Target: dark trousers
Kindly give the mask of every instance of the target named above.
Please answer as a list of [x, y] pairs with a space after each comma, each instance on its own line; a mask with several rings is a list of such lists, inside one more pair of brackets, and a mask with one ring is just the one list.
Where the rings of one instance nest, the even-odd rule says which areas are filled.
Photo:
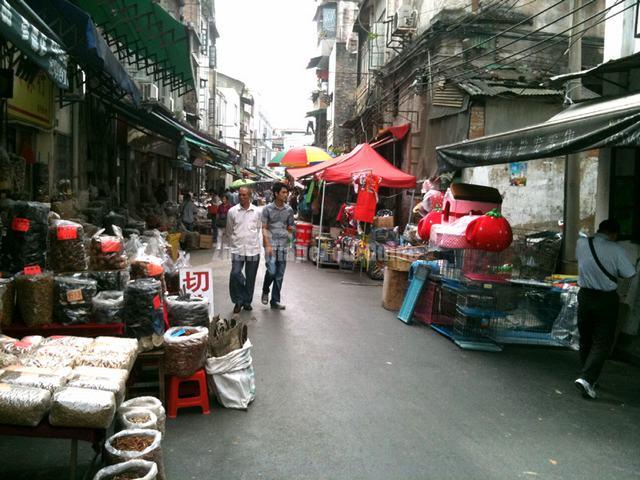
[[273, 285], [271, 296], [271, 306], [281, 302], [281, 292], [286, 265], [287, 250], [281, 249], [275, 250], [274, 248], [273, 255], [266, 257], [266, 271], [264, 279], [262, 292], [265, 294], [269, 294], [271, 285]]
[[256, 277], [259, 264], [260, 255], [251, 256], [247, 256], [232, 254], [232, 266], [229, 285], [231, 299], [234, 304], [247, 305], [251, 305], [253, 297]]
[[611, 349], [615, 336], [618, 315], [619, 299], [616, 291], [608, 292], [581, 288], [578, 295], [578, 326], [580, 337], [580, 357], [582, 368], [580, 376], [592, 385], [598, 380], [602, 369]]

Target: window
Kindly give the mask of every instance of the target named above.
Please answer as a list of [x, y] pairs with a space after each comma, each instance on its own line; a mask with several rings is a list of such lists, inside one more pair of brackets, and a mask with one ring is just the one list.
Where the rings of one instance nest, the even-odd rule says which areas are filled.
[[620, 239], [640, 242], [640, 209], [636, 207], [640, 201], [640, 170], [637, 166], [640, 159], [637, 148], [614, 148], [611, 172], [610, 203], [610, 217], [617, 219], [621, 227]]

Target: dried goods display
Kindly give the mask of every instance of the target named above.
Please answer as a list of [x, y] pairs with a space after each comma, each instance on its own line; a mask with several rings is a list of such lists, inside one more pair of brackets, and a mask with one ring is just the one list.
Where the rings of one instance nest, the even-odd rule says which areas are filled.
[[15, 355], [6, 353], [2, 351], [0, 351], [0, 369], [3, 369], [9, 366], [14, 365], [18, 363], [18, 357]]
[[19, 356], [28, 354], [35, 351], [40, 346], [43, 341], [43, 337], [35, 335], [24, 337], [20, 340], [8, 337], [0, 343], [0, 348], [3, 352]]
[[49, 251], [48, 258], [49, 268], [55, 272], [75, 272], [87, 270], [88, 265], [88, 261], [84, 239], [84, 230], [81, 224], [69, 221], [61, 220], [53, 221], [49, 228]]
[[90, 428], [107, 428], [112, 422], [115, 412], [115, 398], [113, 392], [72, 387], [63, 387], [53, 395], [49, 419], [51, 425]]
[[122, 415], [128, 411], [142, 409], [148, 410], [155, 414], [157, 418], [157, 428], [163, 435], [165, 431], [166, 415], [165, 410], [159, 399], [151, 396], [142, 396], [133, 398], [122, 403], [118, 410], [118, 414]]
[[130, 460], [128, 461], [105, 467], [98, 471], [94, 477], [94, 480], [156, 480], [158, 471], [157, 466], [154, 462], [143, 460]]
[[94, 343], [94, 339], [85, 337], [70, 336], [64, 335], [55, 335], [57, 336], [46, 337], [42, 342], [41, 346], [59, 346], [72, 347], [77, 349], [80, 351], [84, 351], [90, 347]]
[[171, 326], [196, 326], [207, 327], [209, 322], [209, 309], [207, 300], [199, 297], [193, 297], [188, 294], [184, 295], [170, 296], [166, 298], [167, 305], [168, 321]]
[[31, 275], [19, 274], [15, 277], [16, 301], [22, 320], [27, 327], [36, 327], [52, 323], [53, 316], [54, 282], [54, 278], [52, 273], [46, 271], [39, 274]]
[[0, 423], [15, 425], [31, 426], [33, 427], [37, 426], [45, 415], [49, 408], [51, 403], [51, 393], [47, 390], [38, 388], [0, 383]]
[[208, 330], [204, 327], [172, 327], [167, 330], [164, 335], [164, 348], [165, 352], [164, 359], [165, 374], [185, 377], [190, 376], [203, 366], [207, 351], [208, 343]]
[[73, 367], [81, 354], [80, 350], [70, 346], [45, 345], [41, 346], [30, 355], [22, 359], [21, 363], [25, 366], [41, 368], [52, 368]]
[[31, 371], [22, 372], [18, 371], [5, 371], [0, 377], [0, 383], [30, 387], [48, 390], [52, 393], [66, 384], [66, 378], [56, 375], [49, 374], [47, 371], [38, 372], [39, 369], [34, 369]]
[[115, 464], [134, 459], [142, 459], [154, 462], [158, 468], [158, 479], [165, 479], [161, 445], [162, 434], [158, 430], [148, 429], [135, 429], [133, 430], [124, 430], [115, 434], [106, 440], [104, 448], [104, 456], [107, 464]]
[[0, 329], [11, 325], [13, 316], [15, 297], [15, 287], [13, 278], [0, 278]]
[[127, 369], [117, 369], [101, 367], [83, 366], [78, 366], [73, 369], [72, 374], [73, 375], [90, 376], [96, 378], [103, 378], [126, 382], [128, 375]]
[[89, 272], [89, 277], [97, 281], [97, 286], [98, 292], [107, 291], [117, 291], [115, 290], [123, 291], [130, 279], [129, 270], [113, 270], [111, 271], [107, 270], [105, 271], [93, 271]]
[[162, 308], [161, 291], [161, 285], [159, 281], [154, 279], [146, 278], [132, 281], [127, 287], [125, 291], [123, 316], [125, 323], [127, 336], [138, 338], [148, 337], [153, 334], [162, 335], [164, 332], [164, 321]]
[[96, 323], [105, 324], [122, 323], [122, 312], [124, 305], [124, 293], [120, 291], [102, 291], [95, 296], [92, 300], [92, 305], [93, 319]]
[[48, 216], [50, 208], [46, 203], [17, 201], [10, 204], [7, 227], [7, 233], [2, 242], [2, 250], [1, 263], [3, 268], [13, 273], [17, 273], [30, 265], [37, 265], [44, 267], [47, 240]]
[[112, 353], [109, 357], [103, 354], [88, 352], [78, 357], [76, 363], [77, 366], [88, 366], [108, 368], [130, 370], [135, 359], [136, 358], [124, 353]]
[[117, 418], [117, 422], [121, 430], [132, 429], [158, 429], [158, 418], [151, 410], [143, 408], [131, 408], [133, 409], [128, 409], [123, 412], [118, 411]]
[[92, 237], [90, 247], [91, 269], [100, 271], [107, 270], [123, 270], [127, 268], [128, 264], [127, 257], [124, 250], [124, 241], [121, 231], [117, 226], [113, 226], [116, 235], [103, 235], [104, 230], [100, 230]]
[[97, 283], [95, 280], [61, 276], [55, 277], [55, 285], [56, 303], [54, 307], [54, 313], [57, 321], [64, 324], [76, 324], [87, 323], [91, 321], [91, 312], [92, 300], [97, 291]]
[[124, 400], [125, 388], [125, 384], [124, 380], [118, 380], [111, 378], [96, 377], [74, 373], [73, 372], [67, 383], [69, 387], [87, 388], [87, 389], [107, 391], [113, 393], [115, 397], [116, 405], [119, 405]]

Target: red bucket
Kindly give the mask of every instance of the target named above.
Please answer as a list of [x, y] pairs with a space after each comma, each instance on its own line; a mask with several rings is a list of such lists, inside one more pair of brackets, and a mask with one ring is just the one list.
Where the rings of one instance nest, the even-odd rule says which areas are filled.
[[296, 236], [295, 243], [298, 245], [310, 245], [312, 241], [312, 234], [313, 224], [306, 222], [296, 222]]
[[307, 257], [308, 245], [306, 245], [300, 244], [296, 242], [295, 247], [295, 259], [305, 261]]

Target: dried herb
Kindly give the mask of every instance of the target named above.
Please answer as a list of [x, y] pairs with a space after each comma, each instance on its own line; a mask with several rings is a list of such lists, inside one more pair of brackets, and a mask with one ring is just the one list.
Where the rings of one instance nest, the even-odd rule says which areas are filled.
[[147, 278], [131, 281], [125, 290], [123, 316], [125, 322], [126, 332], [127, 336], [138, 338], [148, 337], [155, 333], [159, 335], [164, 334], [164, 322], [161, 297], [161, 284], [158, 280]]
[[13, 278], [8, 278], [6, 279], [0, 278], [0, 327], [4, 328], [11, 325], [12, 323], [15, 299], [15, 287]]
[[73, 222], [61, 220], [52, 223], [49, 229], [49, 253], [48, 257], [49, 267], [55, 272], [70, 272], [85, 271], [88, 266], [88, 261], [84, 241], [84, 230], [81, 224]]
[[53, 316], [54, 290], [54, 278], [52, 273], [46, 271], [40, 274], [34, 275], [19, 274], [15, 278], [15, 284], [17, 296], [17, 305], [24, 323], [27, 327], [34, 327], [52, 323]]

